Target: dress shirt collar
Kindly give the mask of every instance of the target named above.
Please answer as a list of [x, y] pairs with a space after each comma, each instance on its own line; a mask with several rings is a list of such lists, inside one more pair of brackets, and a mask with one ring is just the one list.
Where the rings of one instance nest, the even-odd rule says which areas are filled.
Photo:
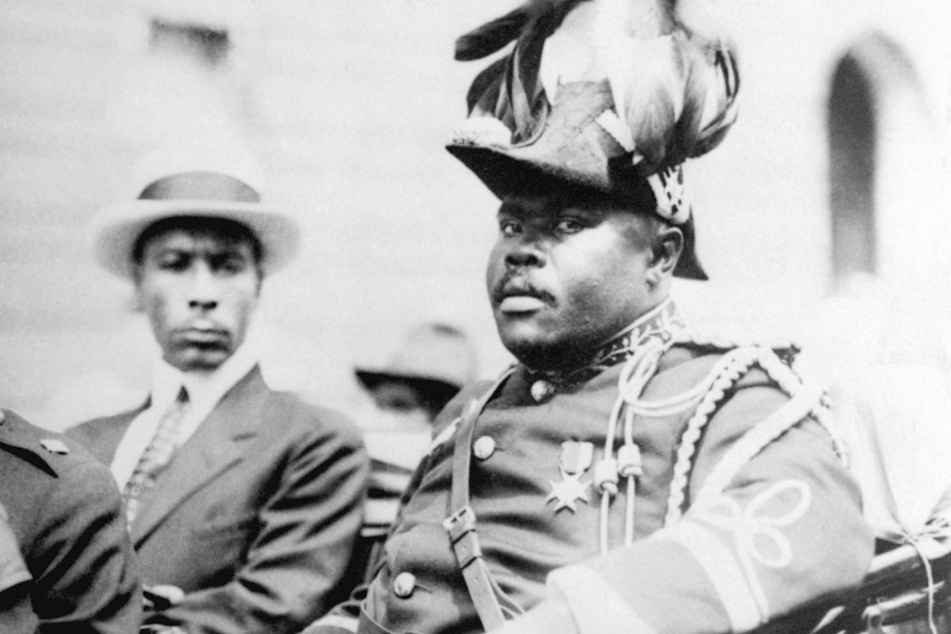
[[160, 359], [156, 363], [153, 373], [150, 407], [165, 411], [177, 397], [183, 385], [186, 389], [193, 414], [198, 420], [202, 420], [211, 412], [226, 393], [258, 363], [257, 355], [250, 345], [246, 344], [238, 348], [221, 366], [210, 372], [183, 372]]

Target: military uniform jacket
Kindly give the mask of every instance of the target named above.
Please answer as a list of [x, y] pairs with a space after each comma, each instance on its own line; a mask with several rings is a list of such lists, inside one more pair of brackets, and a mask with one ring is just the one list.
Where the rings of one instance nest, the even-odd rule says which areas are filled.
[[[35, 427], [9, 411], [0, 413], [0, 504], [5, 509], [13, 536], [28, 570], [28, 578], [24, 579], [39, 627], [37, 631], [43, 634], [135, 634], [141, 618], [141, 596], [120, 495], [111, 474], [78, 445], [64, 440], [61, 435]], [[6, 623], [2, 631], [20, 631]]]
[[[465, 390], [440, 417], [444, 430], [417, 472], [372, 584], [307, 633], [335, 631], [449, 633], [483, 631], [443, 524], [451, 510], [453, 437], [471, 430], [470, 502], [485, 563], [502, 594], [526, 611], [547, 598], [569, 606], [574, 621], [563, 623], [563, 632], [741, 632], [860, 582], [873, 554], [872, 537], [862, 518], [859, 495], [823, 425], [805, 409], [789, 409], [790, 398], [757, 362], [730, 363], [730, 359], [759, 358], [791, 386], [790, 371], [772, 352], [761, 348], [730, 349], [681, 337], [670, 341], [637, 402], [655, 405], [649, 414], [634, 414], [629, 433], [640, 454], [632, 500], [624, 477], [618, 479], [618, 494], [607, 496], [605, 523], [595, 473], [609, 446], [616, 461], [626, 440], [623, 425], [610, 432], [608, 423], [619, 396], [619, 377], [627, 366], [613, 365], [577, 383], [550, 390], [539, 389], [539, 376], [519, 364], [476, 416], [463, 416], [464, 410], [487, 386]], [[670, 399], [692, 391], [703, 398], [678, 412]], [[362, 604], [359, 630], [355, 619]]]
[[[146, 623], [178, 625], [191, 634], [240, 634], [293, 632], [340, 601], [338, 585], [344, 577], [362, 518], [362, 503], [370, 467], [359, 432], [350, 421], [333, 411], [307, 405], [294, 395], [269, 390], [256, 366], [224, 396], [157, 478], [154, 489], [140, 497], [141, 509], [130, 529], [145, 585], [172, 584], [186, 592], [182, 602], [146, 617]], [[90, 448], [97, 458], [108, 465], [125, 430], [141, 409], [112, 417], [92, 420], [67, 432]]]
[[38, 626], [38, 620], [32, 608], [29, 592], [29, 582], [33, 579], [22, 557], [12, 529], [9, 525], [6, 510], [0, 504], [0, 632], [7, 634], [34, 634]]

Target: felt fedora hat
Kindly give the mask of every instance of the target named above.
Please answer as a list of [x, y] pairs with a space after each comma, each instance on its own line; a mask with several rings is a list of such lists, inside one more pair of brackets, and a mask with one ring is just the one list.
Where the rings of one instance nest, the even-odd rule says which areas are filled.
[[424, 392], [437, 396], [451, 397], [463, 387], [477, 378], [478, 366], [475, 352], [467, 336], [455, 327], [439, 323], [422, 324], [410, 331], [399, 348], [383, 368], [357, 368], [354, 373], [365, 387], [372, 390], [376, 385], [388, 380], [409, 383]]
[[283, 209], [267, 205], [262, 200], [263, 178], [256, 161], [241, 147], [230, 143], [163, 146], [146, 154], [134, 165], [126, 198], [101, 210], [92, 220], [93, 251], [97, 262], [110, 272], [131, 279], [134, 270], [133, 249], [140, 236], [152, 224], [169, 218], [222, 219], [236, 222], [248, 228], [261, 243], [261, 267], [266, 275], [280, 270], [293, 258], [299, 246], [300, 232], [297, 222]]

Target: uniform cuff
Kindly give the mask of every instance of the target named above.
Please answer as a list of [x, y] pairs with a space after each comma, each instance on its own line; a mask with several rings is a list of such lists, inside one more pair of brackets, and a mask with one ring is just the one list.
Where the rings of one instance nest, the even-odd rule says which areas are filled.
[[656, 630], [634, 611], [593, 569], [580, 565], [573, 565], [558, 569], [548, 575], [547, 594], [549, 599], [567, 604], [574, 619], [577, 634], [656, 634]]
[[358, 626], [358, 619], [351, 617], [329, 614], [314, 622], [304, 629], [300, 634], [355, 634]]

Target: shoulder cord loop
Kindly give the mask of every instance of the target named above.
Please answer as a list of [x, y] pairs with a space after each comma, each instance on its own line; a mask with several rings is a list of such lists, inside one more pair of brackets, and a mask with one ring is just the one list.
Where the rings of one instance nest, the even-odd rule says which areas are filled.
[[735, 476], [755, 455], [804, 418], [811, 416], [830, 436], [835, 453], [845, 464], [846, 458], [844, 446], [835, 432], [822, 387], [806, 385], [790, 367], [781, 361], [773, 351], [765, 347], [751, 346], [733, 350], [742, 359], [737, 368], [740, 372], [733, 372], [718, 379], [714, 388], [698, 409], [683, 435], [671, 488], [665, 526], [681, 519], [692, 459], [700, 433], [724, 393], [754, 364], [759, 365], [780, 388], [791, 397], [790, 401], [746, 433], [727, 453], [713, 469], [696, 498], [722, 493]]
[[756, 350], [751, 347], [734, 348], [724, 355], [713, 368], [701, 384], [707, 388], [705, 393], [688, 422], [679, 444], [669, 493], [665, 525], [669, 525], [680, 518], [693, 457], [702, 432], [707, 423], [726, 393], [756, 361]]
[[[755, 360], [750, 348], [738, 348], [727, 353], [719, 360], [705, 379], [692, 388], [676, 396], [656, 401], [645, 401], [640, 398], [647, 384], [656, 372], [661, 358], [674, 344], [686, 339], [684, 332], [665, 341], [654, 340], [638, 350], [623, 367], [618, 380], [619, 394], [611, 413], [605, 441], [604, 458], [596, 465], [594, 474], [596, 487], [601, 491], [599, 545], [601, 554], [609, 552], [608, 534], [610, 499], [618, 493], [619, 477], [626, 478], [626, 494], [624, 546], [634, 542], [634, 523], [636, 492], [636, 478], [643, 474], [640, 449], [633, 440], [634, 417], [638, 415], [649, 417], [669, 416], [685, 411], [700, 403], [684, 437], [691, 442], [682, 442], [678, 454], [678, 466], [682, 473], [683, 486], [672, 488], [672, 499], [676, 490], [680, 495], [678, 506], [682, 503], [691, 457], [703, 426], [725, 392]], [[624, 415], [624, 444], [618, 451], [616, 460], [612, 455], [618, 423]]]

